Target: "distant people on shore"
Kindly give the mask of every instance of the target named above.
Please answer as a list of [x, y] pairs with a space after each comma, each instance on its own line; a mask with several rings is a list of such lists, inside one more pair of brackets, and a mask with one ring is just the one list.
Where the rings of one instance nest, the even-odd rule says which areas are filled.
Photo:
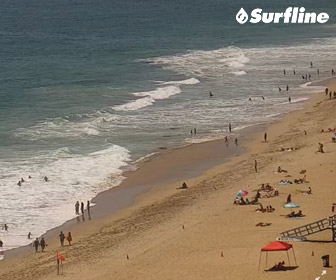
[[40, 242], [39, 241], [37, 237], [33, 243], [33, 246], [35, 249], [36, 254], [38, 251], [39, 245], [40, 247]]
[[84, 215], [84, 204], [85, 203], [81, 202], [81, 214]]
[[87, 210], [89, 218], [90, 220], [91, 218], [91, 209], [90, 202], [88, 199], [87, 204]]
[[44, 251], [44, 250], [47, 245], [43, 236], [40, 242], [41, 250], [43, 253]]
[[76, 201], [75, 206], [75, 211], [76, 215], [79, 215], [79, 201]]
[[59, 235], [59, 236], [61, 247], [65, 246], [64, 245], [65, 236], [63, 232], [61, 231]]
[[72, 239], [71, 232], [69, 232], [66, 238], [69, 244], [70, 247], [71, 245]]

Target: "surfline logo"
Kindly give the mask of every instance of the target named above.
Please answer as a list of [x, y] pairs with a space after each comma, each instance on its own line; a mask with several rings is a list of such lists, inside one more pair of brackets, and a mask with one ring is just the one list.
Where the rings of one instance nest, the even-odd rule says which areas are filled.
[[249, 16], [246, 11], [242, 7], [239, 11], [236, 16], [237, 23], [244, 24], [248, 21], [254, 24], [261, 22], [268, 24], [269, 23], [294, 23], [292, 24], [301, 23], [318, 23], [322, 24], [328, 22], [329, 18], [328, 14], [324, 12], [318, 14], [313, 12], [308, 13], [304, 7], [288, 7], [284, 12], [280, 13], [268, 12], [264, 13], [262, 9], [258, 8], [253, 10], [250, 15], [250, 21]]

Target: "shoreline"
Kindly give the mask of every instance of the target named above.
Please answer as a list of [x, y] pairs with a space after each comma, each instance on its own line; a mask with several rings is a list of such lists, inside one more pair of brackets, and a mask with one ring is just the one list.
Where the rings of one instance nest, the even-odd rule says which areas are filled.
[[[119, 185], [101, 192], [90, 200], [95, 205], [91, 207], [91, 216], [93, 220], [100, 219], [113, 215], [136, 204], [138, 199], [155, 189], [160, 189], [170, 184], [174, 184], [177, 182], [196, 179], [201, 177], [210, 170], [230, 161], [236, 157], [248, 153], [246, 146], [255, 138], [255, 135], [268, 130], [271, 126], [282, 121], [288, 115], [294, 112], [304, 110], [307, 105], [319, 93], [314, 93], [308, 100], [301, 101], [303, 104], [302, 108], [293, 110], [279, 115], [279, 119], [272, 122], [253, 125], [233, 132], [232, 135], [239, 135], [239, 145], [235, 146], [233, 142], [234, 136], [231, 140], [229, 147], [225, 147], [224, 138], [206, 141], [198, 143], [186, 143], [183, 145], [156, 151], [153, 155], [146, 156], [138, 162], [134, 161], [138, 166], [135, 170], [125, 171], [121, 174], [126, 178]], [[58, 226], [49, 229], [39, 237], [44, 237], [48, 240], [56, 237], [60, 230], [67, 231], [80, 223], [82, 224], [81, 215], [69, 220]], [[31, 251], [31, 244], [22, 246], [4, 251], [3, 250], [4, 259], [12, 258]], [[171, 172], [155, 172], [155, 167], [161, 164], [165, 165], [165, 161], [170, 162], [169, 168]], [[325, 86], [331, 81], [336, 78], [330, 78], [312, 83], [307, 86]], [[174, 160], [178, 160], [178, 164], [171, 164]], [[155, 175], [151, 174], [154, 169]]]

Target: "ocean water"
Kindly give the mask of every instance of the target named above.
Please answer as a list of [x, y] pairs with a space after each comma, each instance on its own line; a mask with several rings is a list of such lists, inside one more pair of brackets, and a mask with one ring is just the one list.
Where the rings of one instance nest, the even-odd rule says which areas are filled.
[[[158, 151], [160, 147], [172, 147], [226, 137], [229, 122], [233, 123], [235, 136], [244, 127], [275, 121], [284, 113], [301, 108], [304, 101], [320, 89], [307, 86], [307, 82], [300, 75], [311, 74], [314, 81], [330, 77], [331, 68], [336, 68], [335, 6], [333, 1], [299, 1], [309, 11], [330, 13], [332, 19], [326, 24], [304, 25], [248, 24], [239, 26], [234, 17], [242, 6], [248, 11], [258, 7], [270, 11], [283, 12], [293, 1], [240, 0], [178, 1], [146, 0], [142, 1], [130, 0], [118, 1], [112, 0], [31, 0], [2, 0], [0, 4], [0, 84], [0, 225], [9, 224], [8, 233], [0, 227], [0, 238], [4, 243], [4, 250], [29, 243], [27, 237], [28, 231], [37, 236], [73, 217], [75, 200], [86, 201], [110, 186], [117, 186], [123, 180], [122, 171], [136, 168], [136, 162], [139, 158]], [[190, 135], [190, 129], [197, 127], [198, 135]], [[21, 177], [26, 181], [19, 187], [17, 183]], [[43, 182], [44, 175], [51, 181]], [[215, 95], [210, 99], [209, 90]], [[290, 95], [293, 103], [287, 103]], [[289, 84], [289, 93], [284, 89]], [[317, 77], [317, 67], [321, 73]]]

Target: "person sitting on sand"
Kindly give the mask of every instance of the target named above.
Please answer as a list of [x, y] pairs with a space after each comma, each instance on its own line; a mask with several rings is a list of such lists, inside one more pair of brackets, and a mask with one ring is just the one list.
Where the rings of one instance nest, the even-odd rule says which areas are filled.
[[247, 205], [251, 203], [250, 202], [248, 198], [246, 198], [246, 203]]
[[287, 173], [287, 170], [282, 169], [279, 165], [278, 167], [278, 171], [276, 172], [281, 173]]
[[186, 183], [184, 181], [182, 185], [183, 186], [176, 188], [179, 189], [188, 189], [188, 187]]
[[261, 212], [263, 213], [267, 210], [264, 209], [262, 204], [259, 205], [261, 206], [254, 211], [257, 212]]
[[284, 270], [285, 269], [284, 264], [285, 266], [285, 262], [283, 261], [281, 262], [279, 262], [276, 266], [275, 264], [276, 269], [280, 270]]
[[276, 189], [274, 189], [274, 196], [279, 196], [279, 191]]
[[237, 196], [234, 201], [234, 205], [235, 204], [239, 205], [240, 200]]
[[242, 205], [246, 205], [246, 203], [243, 197], [241, 197], [240, 200], [239, 204]]

